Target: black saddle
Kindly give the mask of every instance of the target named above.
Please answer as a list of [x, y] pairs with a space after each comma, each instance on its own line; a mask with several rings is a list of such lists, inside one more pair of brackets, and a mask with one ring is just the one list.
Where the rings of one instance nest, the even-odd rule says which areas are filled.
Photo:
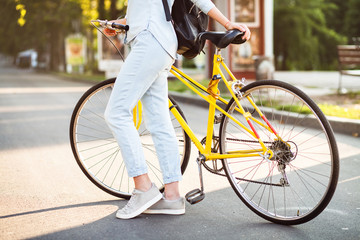
[[218, 48], [225, 48], [230, 44], [241, 44], [247, 41], [242, 39], [242, 37], [245, 34], [239, 30], [228, 30], [230, 31], [222, 32], [202, 32], [198, 34], [197, 38], [201, 41], [209, 40], [210, 41]]

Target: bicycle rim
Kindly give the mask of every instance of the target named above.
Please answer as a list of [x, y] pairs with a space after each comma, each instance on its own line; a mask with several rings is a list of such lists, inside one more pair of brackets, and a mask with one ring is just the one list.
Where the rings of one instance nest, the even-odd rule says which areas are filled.
[[[274, 157], [267, 159], [260, 155], [256, 157], [223, 159], [224, 168], [231, 185], [239, 197], [249, 208], [260, 216], [272, 222], [283, 224], [299, 224], [309, 221], [321, 213], [330, 201], [336, 188], [339, 169], [339, 163], [338, 150], [332, 130], [327, 120], [316, 104], [300, 90], [288, 84], [277, 81], [266, 80], [247, 85], [241, 91], [244, 95], [239, 99], [245, 110], [251, 113], [255, 119], [264, 124], [267, 124], [252, 107], [245, 96], [250, 96], [272, 125], [283, 141], [278, 140], [274, 134], [257, 124], [254, 124], [255, 129], [266, 146], [274, 152]], [[220, 129], [220, 152], [224, 153], [235, 150], [260, 149], [259, 143], [247, 132], [228, 118], [224, 117]], [[242, 115], [235, 110], [236, 102], [232, 99], [229, 103], [226, 111], [246, 126], [248, 126]]]
[[[71, 121], [70, 128], [70, 140], [74, 156], [81, 169], [92, 182], [101, 189], [115, 196], [128, 199], [134, 187], [133, 180], [128, 176], [124, 162], [118, 145], [104, 118], [104, 112], [112, 90], [115, 79], [109, 79], [91, 88], [82, 96], [74, 110]], [[149, 171], [148, 172], [150, 178], [162, 191], [163, 187], [162, 176], [155, 149], [150, 133], [146, 128], [138, 108], [134, 115], [136, 119], [134, 123], [137, 125]], [[189, 138], [185, 133], [173, 115], [171, 115], [172, 121], [178, 141], [181, 160], [181, 164], [182, 174], [185, 170], [188, 162], [190, 149], [190, 142]], [[182, 113], [178, 106], [176, 106], [180, 113]]]

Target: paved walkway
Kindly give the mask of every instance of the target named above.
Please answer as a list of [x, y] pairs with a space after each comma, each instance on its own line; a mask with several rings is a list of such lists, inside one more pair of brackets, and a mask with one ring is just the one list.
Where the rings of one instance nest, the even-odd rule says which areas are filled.
[[[274, 79], [283, 81], [294, 85], [310, 96], [315, 96], [333, 94], [337, 93], [339, 81], [339, 71], [277, 71], [274, 75]], [[328, 117], [334, 131], [352, 135], [356, 134], [356, 135], [360, 134], [360, 120], [354, 120], [332, 117]], [[344, 76], [342, 77], [342, 87], [349, 91], [360, 91], [360, 77]], [[204, 74], [202, 76], [203, 70], [187, 69], [183, 71], [192, 76], [196, 76], [200, 79], [205, 79]], [[3, 59], [0, 63], [1, 69], [2, 72], [13, 71], [15, 70], [13, 66], [9, 66], [9, 62]], [[22, 71], [33, 71], [27, 69]]]
[[[311, 96], [318, 95], [337, 93], [339, 82], [339, 78], [340, 76], [338, 71], [276, 71], [274, 75], [274, 79], [283, 81], [294, 85], [301, 89], [309, 95]], [[346, 76], [342, 76], [342, 87], [350, 91], [360, 91], [360, 77]], [[205, 79], [206, 77], [202, 74], [203, 70], [191, 69], [185, 69], [184, 72], [199, 79]]]
[[[283, 81], [291, 84], [297, 87], [303, 91], [308, 95], [312, 97], [331, 94], [336, 94], [338, 90], [339, 78], [339, 72], [335, 71], [279, 71], [274, 73], [274, 79]], [[357, 136], [360, 134], [360, 120], [355, 120], [328, 116], [327, 118], [332, 126], [334, 131], [337, 132]], [[342, 83], [342, 87], [349, 91], [360, 91], [360, 77], [343, 76]], [[191, 98], [190, 102], [195, 103], [197, 98], [186, 95], [180, 94], [176, 96], [185, 101], [184, 98]], [[185, 72], [192, 76], [200, 72], [196, 70], [185, 70]], [[204, 79], [205, 77], [197, 75], [200, 79]]]
[[[332, 93], [336, 93], [338, 88], [339, 80], [339, 76], [340, 76], [338, 71], [276, 71], [274, 77], [275, 79], [287, 82], [292, 84], [300, 88], [304, 91], [310, 96], [317, 95], [327, 94]], [[346, 76], [342, 76], [342, 87], [350, 91], [360, 91], [360, 77]]]

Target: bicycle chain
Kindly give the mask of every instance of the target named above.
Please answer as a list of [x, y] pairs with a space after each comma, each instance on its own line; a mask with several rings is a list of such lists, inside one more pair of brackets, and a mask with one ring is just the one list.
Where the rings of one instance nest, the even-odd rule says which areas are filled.
[[[241, 142], [254, 143], [258, 143], [258, 141], [252, 140], [243, 140], [231, 138], [227, 138], [227, 140], [229, 140]], [[267, 144], [271, 144], [274, 142], [267, 141], [262, 142], [265, 144], [265, 143]]]
[[[252, 180], [236, 177], [234, 178], [237, 180], [244, 181], [258, 184], [274, 186], [283, 186], [280, 184], [268, 183]], [[209, 167], [205, 162], [202, 162], [202, 163], [205, 169], [212, 173], [221, 176], [225, 176], [226, 178], [226, 174], [220, 172], [224, 171], [223, 168], [223, 167], [219, 170], [215, 170]], [[258, 143], [258, 141], [250, 140], [244, 140], [229, 138], [226, 139], [240, 142], [257, 143]], [[272, 142], [266, 141], [263, 143], [272, 144]], [[206, 144], [204, 142], [205, 137], [201, 142], [202, 144]], [[214, 139], [218, 140], [220, 138], [218, 137], [214, 137]], [[211, 160], [214, 161], [218, 161], [216, 160]]]

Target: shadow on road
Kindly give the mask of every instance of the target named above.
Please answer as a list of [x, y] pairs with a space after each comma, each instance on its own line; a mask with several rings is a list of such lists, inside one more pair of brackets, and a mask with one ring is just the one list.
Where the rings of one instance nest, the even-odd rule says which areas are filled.
[[110, 205], [114, 205], [118, 206], [119, 205], [119, 201], [113, 200], [107, 200], [109, 201], [97, 202], [93, 202], [77, 204], [70, 205], [64, 206], [55, 207], [51, 208], [42, 209], [31, 211], [13, 214], [8, 215], [0, 216], [0, 219], [5, 219], [10, 218], [23, 216], [35, 214], [44, 213], [61, 210], [84, 207], [95, 206]]
[[[341, 220], [338, 211], [332, 211], [330, 206], [330, 211], [325, 211], [315, 219], [307, 223], [296, 226], [286, 226], [273, 224], [264, 220], [253, 213], [240, 201], [230, 187], [218, 191], [206, 193], [206, 199], [199, 204], [193, 205], [187, 204], [186, 214], [181, 216], [151, 215], [143, 214], [134, 219], [126, 220], [120, 220], [115, 217], [116, 211], [96, 221], [78, 226], [35, 237], [32, 239], [274, 239], [356, 239], [358, 233], [355, 229], [350, 227], [351, 231], [341, 231]], [[27, 212], [4, 216], [0, 218], [11, 218], [26, 215], [43, 213], [52, 214], [53, 211], [69, 209], [75, 211], [80, 207], [90, 208], [94, 206], [103, 206], [110, 205], [122, 208], [126, 202], [124, 201], [110, 200], [112, 201], [104, 201], [70, 205]], [[335, 201], [344, 200], [343, 189], [339, 195], [338, 193]], [[88, 218], [85, 214], [83, 217]]]
[[[308, 233], [301, 227], [295, 227], [278, 225], [270, 223], [258, 217], [247, 209], [235, 195], [230, 188], [218, 191], [209, 193], [203, 202], [196, 205], [191, 206], [187, 204], [187, 211], [185, 215], [180, 216], [150, 215], [143, 214], [134, 219], [126, 220], [116, 219], [115, 212], [103, 218], [91, 223], [80, 226], [36, 237], [32, 239], [269, 239], [269, 236], [285, 237], [298, 236], [292, 239], [309, 239]], [[39, 211], [51, 211], [66, 208], [75, 208], [81, 206], [89, 207], [93, 205], [107, 205], [111, 204], [124, 206], [125, 202], [111, 201], [104, 201], [85, 204], [67, 206], [58, 208], [41, 210]], [[224, 196], [228, 196], [231, 195], [230, 199], [225, 199]]]

